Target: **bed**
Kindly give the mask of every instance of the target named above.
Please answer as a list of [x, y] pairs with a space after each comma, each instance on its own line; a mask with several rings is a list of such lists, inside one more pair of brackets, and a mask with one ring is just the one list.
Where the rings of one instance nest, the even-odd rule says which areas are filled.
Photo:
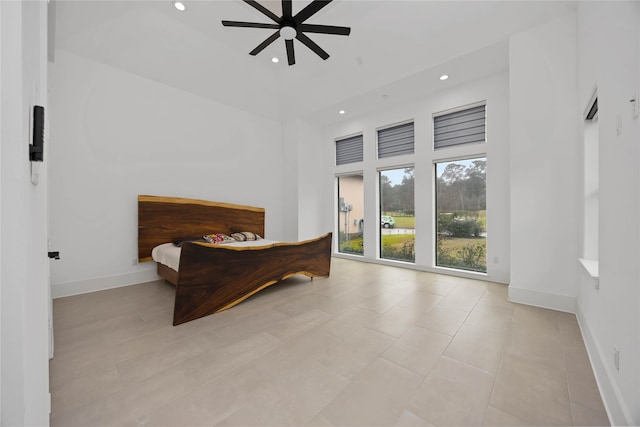
[[[178, 270], [157, 262], [157, 272], [162, 278], [176, 286], [173, 322], [174, 326], [230, 308], [263, 289], [295, 274], [303, 274], [309, 277], [329, 277], [330, 271], [332, 232], [319, 237], [299, 242], [287, 242], [257, 241], [244, 246], [187, 241], [180, 247]], [[138, 262], [152, 261], [153, 248], [179, 239], [216, 234], [230, 235], [240, 232], [249, 232], [264, 237], [265, 210], [261, 208], [193, 199], [140, 195], [138, 199]]]

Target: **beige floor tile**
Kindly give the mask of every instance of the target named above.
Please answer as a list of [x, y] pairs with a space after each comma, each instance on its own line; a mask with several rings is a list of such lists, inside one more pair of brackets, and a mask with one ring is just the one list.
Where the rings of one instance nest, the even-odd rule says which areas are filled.
[[245, 367], [269, 352], [277, 348], [283, 342], [265, 332], [260, 332], [244, 339], [228, 345], [213, 349], [201, 354], [194, 358], [188, 359], [181, 362], [180, 366], [189, 371], [192, 377], [202, 384], [207, 382], [223, 374]]
[[571, 415], [566, 377], [565, 371], [555, 369], [547, 370], [537, 362], [532, 362], [522, 356], [505, 354], [502, 359], [493, 390], [490, 402], [492, 406], [519, 418], [524, 424], [543, 425], [572, 425]]
[[369, 327], [390, 336], [398, 338], [405, 334], [409, 328], [413, 326], [417, 320], [421, 318], [426, 310], [423, 310], [422, 307], [412, 307], [410, 308], [399, 305], [392, 308], [379, 316], [375, 319], [368, 323]]
[[415, 326], [410, 329], [390, 347], [386, 350], [382, 357], [399, 365], [425, 376], [429, 373], [451, 341], [451, 336]]
[[392, 308], [406, 298], [402, 295], [386, 292], [381, 292], [374, 296], [359, 304], [358, 307], [373, 311], [379, 313], [383, 313], [387, 311]]
[[485, 329], [477, 326], [465, 323], [460, 329], [452, 340], [444, 353], [446, 356], [493, 373], [497, 372], [498, 367], [500, 362], [506, 337], [506, 332]]
[[341, 425], [571, 425], [603, 424], [608, 423], [575, 315], [510, 303], [506, 285], [334, 258], [331, 278], [312, 280], [295, 276], [260, 292], [232, 309], [175, 327], [171, 326], [174, 287], [159, 281], [54, 300], [55, 357], [50, 362], [50, 390], [52, 394], [51, 426], [154, 426], [311, 425], [334, 427]]
[[561, 370], [565, 370], [563, 345], [559, 332], [546, 334], [540, 334], [538, 327], [527, 328], [514, 323], [508, 333], [507, 340], [505, 344], [505, 353], [521, 356], [532, 362], [539, 363], [546, 368], [553, 368]]
[[344, 294], [337, 298], [332, 298], [322, 302], [315, 307], [319, 310], [329, 313], [333, 315], [337, 315], [350, 310], [354, 307], [364, 302], [372, 296], [367, 295], [363, 295], [355, 290]]
[[145, 427], [175, 427], [179, 426], [202, 427], [215, 425], [220, 418], [210, 412], [208, 406], [199, 399], [198, 396], [200, 389], [196, 390], [158, 409], [141, 421]]
[[322, 411], [322, 415], [336, 426], [385, 426], [393, 424], [401, 415], [408, 400], [415, 392], [423, 380], [422, 376], [383, 359], [377, 359]]
[[605, 411], [604, 407], [585, 347], [582, 343], [563, 346], [567, 362], [568, 360], [566, 369], [570, 400], [590, 409], [604, 413]]
[[[478, 306], [487, 306], [505, 309], [510, 310], [511, 312], [515, 311], [517, 304], [508, 301], [508, 296], [504, 294], [504, 296], [497, 292], [492, 293], [490, 292], [485, 292], [478, 302]], [[498, 285], [503, 286], [507, 289], [507, 285], [497, 284]]]
[[521, 305], [519, 303], [514, 310], [512, 321], [512, 329], [524, 332], [529, 335], [535, 335], [546, 338], [551, 340], [562, 341], [557, 314], [558, 313], [551, 310]]
[[318, 306], [322, 305], [323, 302], [328, 302], [332, 299], [324, 295], [312, 294], [307, 294], [309, 295], [304, 295], [294, 298], [287, 298], [285, 302], [280, 301], [280, 304], [274, 305], [273, 309], [290, 317], [304, 314], [316, 310]]
[[507, 331], [511, 328], [513, 313], [513, 309], [495, 306], [496, 305], [486, 305], [478, 304], [469, 315], [465, 322], [467, 324], [472, 324], [487, 329], [499, 331]]
[[123, 385], [115, 367], [105, 371], [98, 371], [93, 374], [69, 380], [64, 386], [60, 387], [51, 393], [53, 415], [55, 416], [57, 412], [61, 412], [81, 406], [103, 398], [118, 391], [123, 389]]
[[319, 414], [311, 420], [306, 426], [309, 427], [335, 427], [335, 425], [325, 418], [322, 414]]
[[126, 404], [126, 402], [121, 393], [114, 393], [103, 398], [84, 405], [77, 408], [73, 408], [64, 411], [52, 413], [50, 420], [50, 426], [55, 427], [77, 427], [96, 426], [128, 425], [133, 426], [137, 425], [138, 416]]
[[306, 312], [286, 318], [269, 326], [269, 327], [264, 330], [279, 339], [284, 341], [302, 334], [307, 331], [311, 330], [332, 318], [330, 314], [314, 309], [313, 309]]
[[321, 325], [319, 329], [323, 330], [337, 337], [342, 338], [352, 336], [354, 331], [360, 330], [363, 327], [374, 321], [382, 315], [359, 307], [355, 307], [351, 309], [335, 316], [330, 320]]
[[167, 346], [142, 358], [131, 359], [116, 365], [118, 373], [122, 381], [127, 383], [138, 382], [150, 378], [159, 373], [165, 371], [185, 362], [193, 359], [207, 351], [212, 344], [210, 340], [210, 336], [198, 335]]
[[398, 306], [410, 309], [416, 311], [426, 312], [431, 309], [440, 302], [443, 298], [443, 296], [421, 290], [417, 290], [409, 295], [403, 300], [398, 304]]
[[442, 299], [438, 304], [439, 306], [456, 308], [461, 310], [470, 311], [474, 308], [484, 293], [486, 288], [485, 284], [481, 282], [471, 284], [469, 283], [460, 284]]
[[489, 427], [493, 426], [498, 427], [523, 426], [520, 420], [516, 417], [512, 415], [493, 407], [494, 406], [489, 405], [485, 414], [482, 426]]
[[580, 426], [610, 426], [611, 424], [604, 410], [596, 410], [571, 402], [571, 408], [573, 419], [573, 425]]
[[442, 356], [412, 399], [408, 409], [435, 425], [462, 426], [481, 425], [489, 400], [494, 378], [492, 374], [464, 363]]
[[316, 360], [326, 349], [339, 344], [343, 341], [319, 329], [317, 329], [284, 342], [275, 349], [261, 356], [250, 365], [259, 371], [259, 375], [269, 375], [264, 379], [268, 380], [272, 378], [280, 372], [287, 371], [310, 360]]
[[416, 322], [416, 325], [452, 336], [456, 333], [467, 317], [469, 312], [461, 309], [450, 307], [445, 307], [437, 305], [430, 310]]
[[558, 323], [561, 336], [564, 344], [567, 345], [584, 345], [583, 343], [582, 334], [576, 318], [574, 316], [570, 317], [561, 317]]
[[348, 386], [349, 382], [346, 378], [332, 372], [316, 362], [312, 361], [280, 375], [276, 380], [271, 382], [252, 400], [226, 418], [229, 425], [242, 426], [256, 425], [265, 426], [300, 426], [309, 423], [327, 404], [333, 400]]
[[435, 426], [412, 412], [405, 409], [394, 425], [394, 427], [435, 427]]
[[394, 338], [371, 329], [363, 327], [341, 341], [321, 350], [316, 357], [319, 362], [333, 371], [349, 379], [353, 380], [365, 369], [378, 358], [395, 342]]
[[418, 279], [421, 283], [421, 291], [443, 296], [445, 296], [451, 292], [456, 286], [454, 282], [442, 280], [438, 278], [430, 278], [428, 279]]

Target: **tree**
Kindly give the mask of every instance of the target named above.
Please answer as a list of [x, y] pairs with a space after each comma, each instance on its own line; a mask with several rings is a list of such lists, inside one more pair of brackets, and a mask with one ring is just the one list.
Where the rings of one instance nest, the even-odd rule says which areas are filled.
[[475, 160], [468, 166], [456, 163], [451, 163], [447, 164], [441, 175], [437, 179], [436, 183], [437, 187], [437, 204], [439, 212], [447, 212], [473, 210], [481, 210], [486, 209], [486, 160]]
[[414, 208], [414, 190], [415, 186], [414, 173], [414, 168], [405, 168], [402, 183], [396, 187], [398, 194], [398, 198], [397, 198], [400, 209], [397, 209], [403, 211], [407, 214], [413, 214]]
[[465, 170], [465, 198], [468, 202], [469, 208], [473, 208], [475, 210], [481, 210], [486, 209], [486, 160], [476, 160]]

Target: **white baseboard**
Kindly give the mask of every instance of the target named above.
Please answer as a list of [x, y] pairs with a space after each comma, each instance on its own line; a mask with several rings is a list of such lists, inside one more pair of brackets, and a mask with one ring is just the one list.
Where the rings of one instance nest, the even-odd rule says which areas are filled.
[[509, 301], [548, 309], [571, 313], [575, 313], [576, 307], [576, 298], [570, 296], [541, 292], [528, 289], [517, 288], [510, 285], [509, 288]]
[[145, 270], [119, 275], [89, 279], [80, 281], [63, 283], [51, 283], [51, 293], [53, 299], [57, 298], [76, 295], [98, 291], [126, 286], [153, 281], [160, 279], [155, 268], [153, 269]]
[[602, 349], [596, 336], [592, 335], [592, 330], [585, 316], [581, 306], [578, 301], [577, 306], [576, 315], [594, 374], [609, 420], [612, 426], [628, 425], [634, 425], [632, 418], [628, 409], [621, 398], [621, 394], [615, 382], [612, 380], [613, 376], [608, 367], [603, 356]]

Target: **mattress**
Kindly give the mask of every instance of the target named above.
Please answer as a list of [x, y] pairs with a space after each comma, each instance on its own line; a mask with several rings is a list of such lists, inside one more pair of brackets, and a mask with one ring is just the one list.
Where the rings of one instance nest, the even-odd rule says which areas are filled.
[[[155, 247], [152, 251], [152, 256], [153, 260], [166, 266], [178, 272], [181, 249], [181, 247], [176, 246], [172, 243], [166, 243]], [[262, 246], [270, 245], [279, 242], [273, 240], [263, 239], [250, 241], [242, 241], [224, 244], [224, 246], [235, 247]]]

